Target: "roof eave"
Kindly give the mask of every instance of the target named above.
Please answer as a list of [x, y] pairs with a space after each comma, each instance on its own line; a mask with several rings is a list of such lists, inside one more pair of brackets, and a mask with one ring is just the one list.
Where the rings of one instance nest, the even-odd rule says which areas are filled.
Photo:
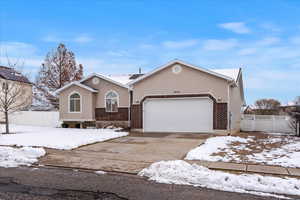
[[84, 89], [89, 90], [89, 91], [94, 93], [98, 92], [98, 91], [92, 88], [89, 88], [89, 87], [82, 84], [77, 81], [76, 82], [72, 82], [59, 89], [54, 92], [56, 95], [59, 94], [66, 89], [74, 85], [75, 85]]
[[128, 86], [113, 80], [107, 77], [97, 73], [93, 73], [91, 74], [85, 78], [81, 80], [80, 79], [80, 83], [81, 83], [89, 79], [94, 76], [98, 77], [99, 78], [103, 79], [107, 81], [117, 85], [121, 87], [123, 87], [127, 89], [130, 87]]
[[174, 60], [169, 62], [164, 65], [163, 65], [148, 73], [143, 76], [140, 77], [133, 81], [128, 83], [129, 85], [133, 85], [138, 82], [160, 71], [174, 64], [178, 63], [200, 71], [213, 75], [226, 80], [229, 81], [233, 81], [235, 80], [229, 77], [216, 72], [214, 72], [210, 70], [190, 64], [180, 60], [176, 59]]

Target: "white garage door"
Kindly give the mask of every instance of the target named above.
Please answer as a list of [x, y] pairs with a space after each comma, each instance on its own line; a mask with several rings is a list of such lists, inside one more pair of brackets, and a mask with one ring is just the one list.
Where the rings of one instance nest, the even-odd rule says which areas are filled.
[[211, 99], [207, 98], [188, 98], [168, 99], [147, 99], [144, 103], [144, 120], [143, 124], [145, 132], [212, 132], [213, 128], [213, 103]]

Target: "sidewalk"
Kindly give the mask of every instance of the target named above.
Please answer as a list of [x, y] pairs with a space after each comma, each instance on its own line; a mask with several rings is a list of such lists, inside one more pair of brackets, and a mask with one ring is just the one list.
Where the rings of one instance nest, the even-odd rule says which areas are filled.
[[276, 175], [293, 176], [300, 177], [300, 168], [289, 168], [278, 166], [260, 165], [250, 164], [234, 163], [218, 162], [200, 161], [196, 161], [184, 160], [187, 162], [191, 164], [196, 164], [201, 165], [210, 169], [221, 170], [226, 170], [240, 172], [256, 173], [269, 174]]

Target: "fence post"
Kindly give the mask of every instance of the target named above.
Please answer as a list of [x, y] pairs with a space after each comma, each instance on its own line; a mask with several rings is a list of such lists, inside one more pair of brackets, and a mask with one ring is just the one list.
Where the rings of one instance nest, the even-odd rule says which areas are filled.
[[272, 115], [272, 132], [275, 132], [275, 117], [276, 116]]
[[253, 115], [252, 127], [252, 131], [255, 131], [256, 129], [256, 121], [255, 123], [256, 119], [256, 117], [257, 116]]
[[297, 130], [296, 131], [297, 136], [300, 136], [300, 122], [298, 121], [296, 125]]

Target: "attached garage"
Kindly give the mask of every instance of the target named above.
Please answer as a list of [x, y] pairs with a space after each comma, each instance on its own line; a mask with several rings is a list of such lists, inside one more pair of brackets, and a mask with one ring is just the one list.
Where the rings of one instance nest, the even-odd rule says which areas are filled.
[[187, 97], [183, 98], [152, 98], [146, 99], [143, 103], [143, 127], [145, 132], [213, 132], [213, 102], [210, 98], [202, 97]]

